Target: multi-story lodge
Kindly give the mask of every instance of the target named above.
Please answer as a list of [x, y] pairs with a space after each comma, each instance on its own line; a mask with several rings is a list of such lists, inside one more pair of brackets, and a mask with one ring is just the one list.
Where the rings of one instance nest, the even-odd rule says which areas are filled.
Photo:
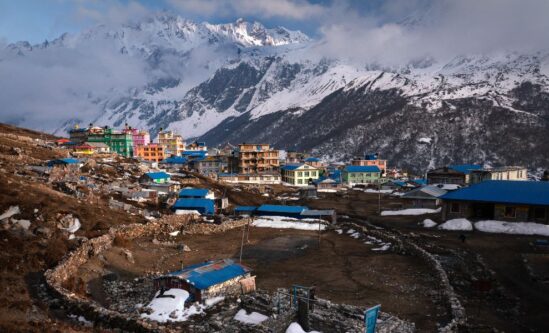
[[164, 151], [164, 147], [158, 144], [154, 143], [150, 143], [146, 145], [138, 145], [134, 152], [135, 156], [142, 159], [146, 161], [155, 162], [159, 162], [164, 160], [165, 156]]
[[310, 165], [302, 163], [303, 164], [287, 164], [282, 167], [281, 168], [282, 181], [295, 186], [306, 186], [319, 178], [320, 170]]
[[279, 151], [271, 148], [269, 144], [240, 144], [238, 148], [238, 163], [239, 173], [247, 174], [252, 173], [260, 173], [271, 172], [279, 168]]
[[179, 156], [185, 149], [185, 143], [182, 136], [178, 135], [171, 131], [161, 131], [158, 135], [158, 144], [164, 147], [164, 154], [167, 156], [172, 155]]
[[379, 159], [379, 155], [380, 154], [377, 153], [373, 154], [365, 154], [364, 158], [362, 159], [355, 159], [351, 161], [351, 165], [356, 166], [377, 166], [380, 170], [382, 175], [383, 174], [384, 174], [387, 169], [387, 160]]
[[472, 170], [470, 177], [470, 183], [473, 184], [481, 182], [487, 180], [528, 180], [527, 175], [527, 170], [525, 167], [515, 166], [508, 166], [506, 167], [502, 167], [486, 169], [478, 170]]

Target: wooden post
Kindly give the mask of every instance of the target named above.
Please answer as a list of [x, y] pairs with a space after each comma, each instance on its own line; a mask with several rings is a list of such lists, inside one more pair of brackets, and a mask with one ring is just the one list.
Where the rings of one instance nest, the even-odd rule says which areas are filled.
[[240, 250], [239, 263], [243, 262], [242, 261], [243, 248], [245, 232], [246, 228], [246, 225], [243, 226], [243, 231], [242, 236]]

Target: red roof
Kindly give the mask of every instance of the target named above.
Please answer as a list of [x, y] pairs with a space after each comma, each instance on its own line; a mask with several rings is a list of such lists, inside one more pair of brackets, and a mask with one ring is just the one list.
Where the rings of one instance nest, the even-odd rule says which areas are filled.
[[59, 143], [63, 143], [70, 142], [70, 140], [65, 138], [62, 138], [55, 141], [55, 142]]

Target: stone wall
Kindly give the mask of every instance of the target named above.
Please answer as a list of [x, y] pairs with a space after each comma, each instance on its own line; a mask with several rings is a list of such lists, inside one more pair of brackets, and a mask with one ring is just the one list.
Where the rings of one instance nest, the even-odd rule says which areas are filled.
[[411, 254], [422, 258], [438, 276], [439, 286], [446, 298], [449, 309], [453, 319], [447, 324], [439, 329], [439, 332], [458, 332], [460, 326], [464, 325], [466, 321], [466, 315], [465, 310], [458, 298], [453, 287], [450, 283], [448, 276], [441, 264], [433, 255], [413, 242], [383, 230], [368, 229], [363, 226], [353, 223], [349, 223], [348, 226], [358, 231], [361, 231], [365, 234], [369, 234], [385, 241], [393, 244], [394, 251], [405, 254]]
[[141, 237], [150, 236], [154, 237], [159, 234], [181, 230], [188, 234], [201, 233], [212, 233], [223, 232], [233, 228], [238, 228], [248, 223], [248, 219], [231, 221], [220, 225], [206, 223], [193, 223], [192, 217], [170, 215], [158, 220], [152, 221], [145, 224], [138, 224], [124, 225], [111, 228], [108, 233], [93, 239], [84, 241], [77, 249], [66, 256], [56, 267], [45, 272], [46, 282], [52, 293], [60, 299], [71, 313], [82, 315], [87, 319], [103, 327], [115, 328], [135, 332], [175, 332], [175, 329], [144, 320], [136, 315], [124, 314], [104, 308], [98, 303], [80, 295], [66, 288], [66, 283], [78, 273], [79, 268], [89, 260], [112, 246], [114, 239], [118, 237], [129, 240]]

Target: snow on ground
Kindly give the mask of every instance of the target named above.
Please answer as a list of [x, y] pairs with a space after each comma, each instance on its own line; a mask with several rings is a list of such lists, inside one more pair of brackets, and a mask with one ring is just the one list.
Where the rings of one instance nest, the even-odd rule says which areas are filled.
[[421, 215], [426, 214], [439, 213], [441, 210], [441, 208], [436, 209], [414, 208], [409, 208], [411, 209], [407, 209], [395, 211], [383, 211], [381, 212], [381, 216], [386, 216], [405, 215]]
[[337, 233], [341, 235], [343, 232], [343, 230], [339, 229], [338, 229], [334, 231], [338, 232]]
[[18, 224], [19, 224], [19, 226], [26, 230], [28, 230], [31, 224], [31, 221], [29, 220], [22, 220], [12, 219], [12, 222]]
[[12, 216], [20, 213], [20, 211], [19, 206], [11, 206], [1, 215], [0, 216], [0, 220], [3, 220], [12, 217]]
[[389, 194], [393, 192], [393, 190], [383, 190], [369, 189], [365, 189], [364, 192], [367, 193], [374, 193]]
[[243, 323], [254, 325], [257, 325], [264, 321], [268, 319], [269, 317], [260, 313], [256, 312], [252, 312], [249, 314], [247, 314], [246, 310], [242, 309], [237, 312], [237, 313], [234, 318], [234, 319]]
[[271, 216], [267, 217], [263, 217], [255, 218], [252, 225], [258, 227], [262, 227], [284, 229], [314, 230], [324, 230], [326, 226], [325, 222], [321, 220], [307, 219], [306, 221], [293, 218], [278, 216]]
[[353, 232], [350, 236], [356, 239], [360, 238], [360, 233], [356, 232], [354, 234]]
[[201, 215], [198, 211], [194, 210], [183, 210], [177, 209], [175, 212], [176, 215]]
[[391, 245], [391, 243], [387, 243], [383, 244], [381, 247], [375, 248], [373, 248], [372, 251], [386, 251], [390, 249]]
[[474, 224], [475, 229], [485, 232], [496, 233], [516, 234], [527, 235], [534, 235], [549, 236], [549, 225], [547, 225], [529, 222], [508, 222], [500, 221], [488, 220], [486, 221], [479, 221]]
[[[142, 317], [160, 322], [175, 321], [185, 321], [191, 314], [198, 313], [193, 306], [188, 309], [185, 309], [184, 304], [189, 296], [188, 292], [182, 289], [171, 288], [165, 291], [163, 296], [169, 296], [167, 297], [158, 297], [161, 291], [158, 291], [152, 301], [146, 306], [152, 310], [151, 314], [145, 313], [141, 314]], [[175, 297], [169, 297], [170, 295]]]
[[347, 229], [347, 234], [351, 234], [355, 233], [355, 230], [353, 229], [349, 229], [348, 231]]
[[466, 219], [462, 218], [457, 218], [459, 219], [455, 219], [449, 220], [443, 223], [438, 226], [438, 229], [449, 230], [456, 230], [471, 231], [473, 230], [473, 226], [471, 222]]
[[74, 233], [80, 229], [81, 225], [81, 224], [78, 218], [74, 218], [71, 224], [66, 228], [63, 229], [70, 233]]
[[181, 232], [178, 230], [170, 233], [169, 234], [170, 236], [175, 237]]
[[423, 227], [427, 228], [431, 228], [437, 226], [437, 223], [430, 219], [425, 219], [424, 221], [420, 223]]
[[286, 333], [321, 333], [317, 331], [314, 331], [306, 332], [298, 323], [294, 322], [290, 324], [290, 325], [285, 332]]
[[418, 141], [420, 143], [425, 143], [430, 144], [432, 140], [431, 138], [425, 137], [421, 137], [423, 138], [419, 138]]
[[210, 307], [224, 300], [226, 298], [223, 296], [216, 296], [218, 297], [214, 297], [206, 299], [204, 303], [206, 304], [206, 306]]

